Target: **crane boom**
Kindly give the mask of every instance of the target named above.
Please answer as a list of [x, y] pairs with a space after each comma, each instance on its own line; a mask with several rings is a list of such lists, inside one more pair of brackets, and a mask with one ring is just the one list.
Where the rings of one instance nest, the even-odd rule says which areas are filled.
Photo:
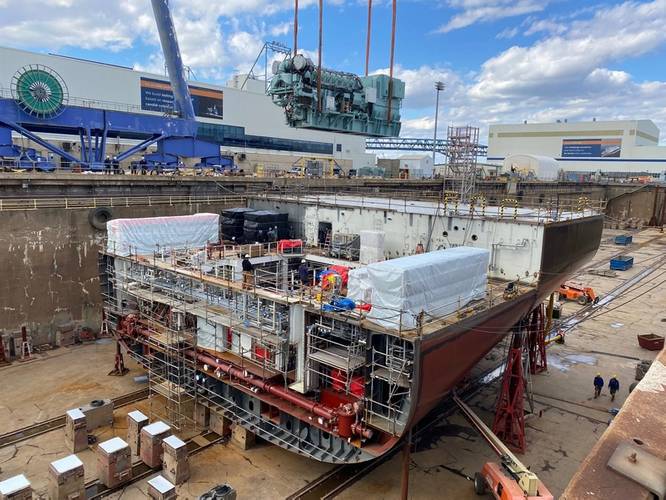
[[454, 402], [458, 405], [464, 415], [477, 430], [500, 458], [503, 465], [506, 469], [515, 479], [520, 487], [527, 496], [536, 496], [538, 493], [539, 480], [537, 476], [526, 467], [475, 413], [454, 393], [453, 398]]
[[191, 98], [185, 77], [183, 64], [173, 21], [168, 4], [168, 0], [151, 0], [153, 10], [158, 30], [163, 53], [165, 60], [177, 110], [183, 119], [194, 122], [196, 118]]

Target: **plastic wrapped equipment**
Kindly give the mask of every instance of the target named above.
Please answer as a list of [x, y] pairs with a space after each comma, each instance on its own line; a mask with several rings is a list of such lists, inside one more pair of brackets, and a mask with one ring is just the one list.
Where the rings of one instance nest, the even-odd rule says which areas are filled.
[[384, 259], [385, 245], [385, 231], [365, 230], [361, 230], [359, 234], [360, 236], [360, 244], [359, 261], [363, 264], [368, 264], [385, 260]]
[[472, 302], [485, 297], [487, 285], [487, 273], [490, 252], [484, 249], [468, 247], [458, 247], [449, 249], [431, 252], [374, 263], [362, 268], [354, 269], [349, 272], [349, 283], [347, 296], [356, 301], [361, 301], [372, 304], [372, 308], [366, 318], [390, 329], [407, 329], [416, 327], [418, 315], [423, 311], [425, 321], [450, 314]]
[[150, 254], [158, 249], [202, 248], [208, 243], [217, 243], [219, 239], [219, 215], [210, 213], [193, 214], [195, 215], [123, 219], [114, 219], [107, 222], [107, 251], [121, 256], [127, 256], [131, 254]]

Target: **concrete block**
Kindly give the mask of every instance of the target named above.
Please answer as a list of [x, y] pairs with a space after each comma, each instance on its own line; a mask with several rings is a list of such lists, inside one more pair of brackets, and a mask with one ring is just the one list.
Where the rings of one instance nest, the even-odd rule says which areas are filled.
[[88, 431], [91, 431], [97, 428], [113, 424], [113, 413], [114, 409], [112, 400], [109, 399], [92, 400], [90, 403], [79, 408], [86, 415], [87, 427]]
[[162, 476], [158, 475], [148, 481], [148, 494], [149, 498], [157, 500], [169, 500], [176, 499], [176, 486]]
[[223, 414], [225, 413], [221, 410], [214, 410], [210, 409], [210, 430], [222, 436], [231, 436], [231, 431], [232, 421]]
[[152, 468], [156, 468], [162, 466], [162, 459], [163, 449], [162, 440], [171, 434], [171, 428], [163, 422], [159, 421], [142, 428], [140, 435], [141, 442], [140, 445], [140, 456], [142, 461]]
[[32, 488], [29, 482], [25, 476], [21, 474], [22, 475], [17, 475], [0, 482], [0, 500], [32, 500]]
[[232, 435], [231, 442], [242, 450], [246, 450], [254, 446], [256, 439], [256, 435], [252, 432], [241, 426], [237, 424], [232, 424]]
[[210, 425], [210, 408], [202, 404], [197, 404], [195, 407], [195, 421], [197, 426], [202, 429], [207, 429]]
[[163, 476], [172, 483], [179, 485], [188, 480], [190, 476], [190, 472], [188, 452], [186, 443], [181, 440], [177, 437], [172, 435], [163, 440]]
[[84, 471], [84, 466], [81, 460], [75, 455], [70, 455], [66, 457], [52, 462], [49, 467], [48, 496], [50, 500], [85, 500], [86, 496], [85, 492]]
[[127, 432], [127, 438], [133, 457], [140, 457], [140, 441], [141, 443], [140, 434], [142, 429], [149, 424], [149, 418], [141, 412], [137, 410], [128, 413], [127, 420], [128, 429]]
[[72, 328], [70, 329], [57, 329], [55, 337], [55, 342], [56, 346], [61, 347], [67, 346], [75, 344], [76, 340], [76, 331]]
[[98, 478], [101, 483], [110, 488], [118, 486], [131, 479], [132, 475], [131, 450], [127, 442], [117, 437], [116, 437], [99, 444], [97, 448], [97, 464]]
[[84, 413], [80, 410], [76, 408], [67, 411], [66, 414], [65, 437], [65, 442], [68, 450], [73, 453], [77, 453], [88, 448], [88, 437], [86, 417]]

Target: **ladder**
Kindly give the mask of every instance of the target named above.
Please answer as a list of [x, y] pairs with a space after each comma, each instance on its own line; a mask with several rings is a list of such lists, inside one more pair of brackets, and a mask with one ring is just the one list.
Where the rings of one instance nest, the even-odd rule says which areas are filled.
[[330, 256], [332, 241], [332, 236], [331, 231], [327, 231], [325, 237], [324, 248], [326, 255]]

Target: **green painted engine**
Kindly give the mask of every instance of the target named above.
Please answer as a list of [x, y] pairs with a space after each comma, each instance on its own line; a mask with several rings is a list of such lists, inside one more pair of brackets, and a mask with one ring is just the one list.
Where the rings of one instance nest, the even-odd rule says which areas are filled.
[[385, 75], [376, 75], [361, 77], [350, 73], [321, 69], [321, 105], [317, 93], [318, 70], [311, 60], [300, 54], [274, 64], [273, 75], [268, 91], [275, 103], [284, 108], [287, 122], [292, 127], [317, 129], [370, 136], [394, 137], [399, 135], [401, 125], [400, 120], [400, 109], [405, 90], [404, 81], [393, 78], [389, 121], [389, 77]]

